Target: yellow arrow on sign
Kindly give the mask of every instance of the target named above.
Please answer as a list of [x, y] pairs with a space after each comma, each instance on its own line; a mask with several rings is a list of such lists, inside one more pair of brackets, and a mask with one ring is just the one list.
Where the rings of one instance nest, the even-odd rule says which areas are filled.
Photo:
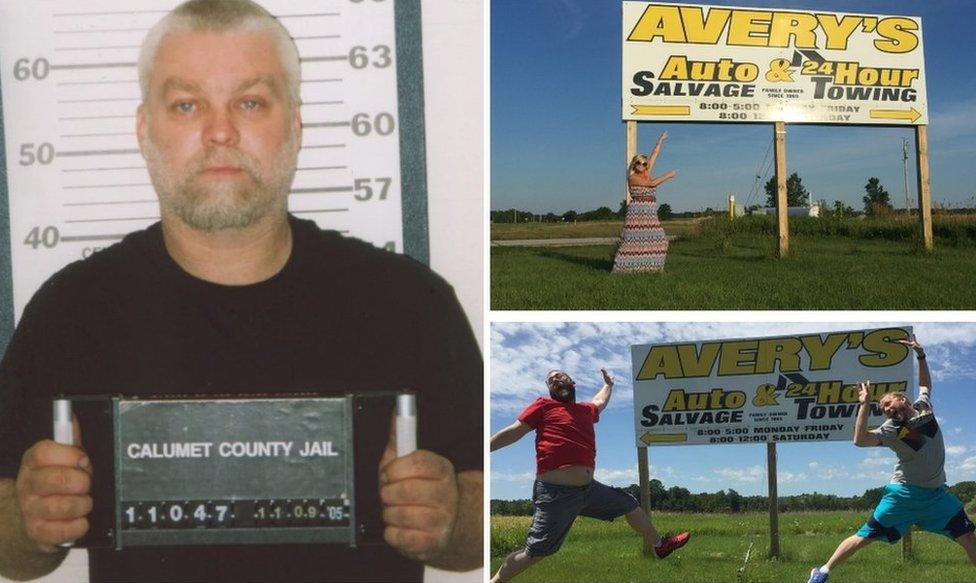
[[639, 439], [647, 445], [653, 442], [661, 443], [662, 442], [682, 442], [687, 441], [687, 434], [683, 433], [669, 434], [661, 434], [653, 435], [646, 431]]
[[653, 106], [649, 105], [632, 105], [633, 110], [632, 115], [690, 115], [691, 107], [686, 105]]
[[881, 109], [874, 109], [870, 110], [870, 118], [875, 119], [907, 120], [913, 122], [920, 118], [922, 113], [918, 112], [914, 107], [909, 110]]

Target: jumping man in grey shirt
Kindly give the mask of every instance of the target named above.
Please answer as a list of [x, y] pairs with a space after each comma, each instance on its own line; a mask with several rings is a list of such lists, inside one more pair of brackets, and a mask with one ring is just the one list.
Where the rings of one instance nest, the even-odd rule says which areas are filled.
[[942, 433], [933, 411], [931, 399], [931, 379], [923, 348], [913, 336], [906, 340], [898, 341], [915, 350], [919, 364], [919, 398], [911, 405], [903, 393], [887, 393], [879, 401], [879, 406], [887, 419], [878, 429], [868, 432], [867, 423], [870, 411], [870, 381], [858, 383], [860, 406], [855, 426], [854, 443], [860, 447], [883, 445], [893, 450], [899, 459], [894, 474], [871, 518], [853, 535], [844, 540], [824, 566], [813, 569], [808, 583], [826, 583], [832, 568], [878, 538], [894, 544], [914, 523], [924, 530], [951, 537], [965, 549], [971, 562], [976, 566], [976, 528], [967, 516], [959, 499], [946, 489], [946, 477], [944, 469], [945, 449]]

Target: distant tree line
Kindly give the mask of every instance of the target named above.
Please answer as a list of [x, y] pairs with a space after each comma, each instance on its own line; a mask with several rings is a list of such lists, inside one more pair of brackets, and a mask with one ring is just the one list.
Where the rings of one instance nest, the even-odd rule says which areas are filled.
[[[590, 211], [580, 212], [572, 209], [561, 214], [549, 213], [542, 214], [520, 209], [494, 210], [490, 212], [490, 219], [492, 223], [514, 223], [541, 222], [548, 223], [622, 220], [626, 215], [626, 204], [623, 200], [620, 206], [616, 212], [605, 206]], [[672, 208], [667, 202], [659, 206], [658, 213], [660, 219], [695, 217], [716, 213], [709, 207], [704, 211], [677, 213], [673, 213]]]
[[[768, 499], [765, 495], [744, 496], [732, 489], [709, 493], [692, 493], [685, 488], [675, 486], [665, 489], [660, 480], [652, 479], [650, 483], [650, 501], [652, 509], [662, 511], [720, 513], [763, 512], [768, 510]], [[778, 509], [784, 512], [799, 511], [869, 511], [879, 502], [883, 493], [883, 486], [866, 490], [862, 495], [846, 497], [829, 494], [814, 493], [778, 497]], [[492, 515], [531, 516], [535, 510], [531, 500], [501, 500], [491, 499], [490, 510]], [[976, 500], [976, 481], [963, 481], [948, 488], [965, 503]], [[623, 489], [640, 500], [640, 490], [638, 485], [633, 484]]]
[[[862, 198], [864, 214], [874, 216], [881, 216], [892, 213], [894, 209], [889, 194], [880, 183], [879, 179], [871, 176], [864, 188], [866, 193]], [[809, 194], [802, 183], [802, 179], [795, 171], [787, 179], [787, 206], [792, 207], [805, 206], [809, 199]], [[825, 216], [829, 217], [833, 216], [838, 217], [854, 216], [858, 213], [851, 207], [836, 199], [831, 206], [823, 204], [823, 209]], [[777, 208], [777, 189], [776, 180], [773, 176], [764, 185], [766, 196], [766, 207]]]
[[[626, 201], [622, 200], [616, 212], [605, 206], [590, 211], [580, 212], [572, 209], [561, 214], [549, 213], [542, 214], [520, 209], [513, 209], [490, 211], [491, 223], [511, 223], [542, 222], [548, 223], [620, 220], [626, 216]], [[868, 216], [885, 216], [896, 212], [891, 201], [891, 195], [881, 184], [877, 177], [870, 177], [864, 187], [865, 193], [862, 197], [863, 211], [859, 211], [839, 200], [835, 200], [830, 205], [824, 200], [820, 201], [823, 218], [842, 218], [856, 216], [862, 212]], [[803, 185], [801, 177], [795, 171], [787, 179], [787, 206], [793, 207], [806, 206], [810, 195]], [[696, 211], [674, 212], [668, 203], [663, 203], [658, 210], [658, 215], [661, 220], [676, 218], [692, 218], [724, 214], [725, 209], [715, 210], [708, 208]], [[766, 207], [776, 208], [777, 190], [775, 176], [765, 183]], [[965, 213], [972, 212], [972, 208], [966, 207], [957, 209], [935, 209], [948, 213], [958, 212]], [[747, 207], [747, 213], [759, 209], [758, 205]], [[971, 200], [976, 204], [976, 194]]]

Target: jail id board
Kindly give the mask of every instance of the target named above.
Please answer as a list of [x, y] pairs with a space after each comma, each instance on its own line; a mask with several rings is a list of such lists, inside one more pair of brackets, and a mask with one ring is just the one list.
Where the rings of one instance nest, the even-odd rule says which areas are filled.
[[[9, 251], [0, 243], [0, 253], [9, 254], [15, 318], [41, 283], [66, 264], [86, 257], [159, 219], [158, 204], [135, 137], [135, 111], [141, 101], [136, 64], [140, 44], [150, 27], [179, 3], [174, 0], [94, 0], [80, 4], [67, 0], [0, 3], [0, 84], [3, 116], [0, 122], [6, 156], [4, 172], [0, 172], [0, 201], [9, 211]], [[261, 0], [261, 4], [280, 20], [295, 40], [301, 57], [303, 142], [289, 204], [292, 214], [384, 248], [427, 261], [426, 191], [419, 3], [388, 0], [347, 0], [332, 2], [309, 0]]]
[[622, 3], [622, 120], [913, 125], [928, 124], [921, 18], [916, 17], [724, 6], [709, 6], [627, 1]]
[[181, 544], [271, 542], [355, 542], [351, 414], [352, 400], [344, 398], [189, 401], [117, 400], [117, 496], [118, 546], [149, 544]]
[[857, 382], [872, 380], [870, 426], [879, 426], [885, 419], [876, 402], [887, 391], [914, 394], [913, 351], [897, 341], [910, 337], [912, 327], [895, 327], [878, 329], [790, 335], [785, 336], [632, 346], [636, 446], [715, 444], [851, 440], [859, 406]]

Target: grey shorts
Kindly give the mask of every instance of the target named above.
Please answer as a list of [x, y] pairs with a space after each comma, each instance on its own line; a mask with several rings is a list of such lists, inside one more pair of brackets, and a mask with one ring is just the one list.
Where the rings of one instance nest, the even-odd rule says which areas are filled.
[[635, 498], [623, 490], [605, 485], [595, 480], [588, 485], [578, 487], [556, 485], [535, 480], [533, 498], [535, 509], [532, 525], [527, 536], [525, 548], [527, 555], [531, 557], [549, 556], [559, 550], [575, 519], [579, 515], [610, 521], [631, 511], [639, 505]]

